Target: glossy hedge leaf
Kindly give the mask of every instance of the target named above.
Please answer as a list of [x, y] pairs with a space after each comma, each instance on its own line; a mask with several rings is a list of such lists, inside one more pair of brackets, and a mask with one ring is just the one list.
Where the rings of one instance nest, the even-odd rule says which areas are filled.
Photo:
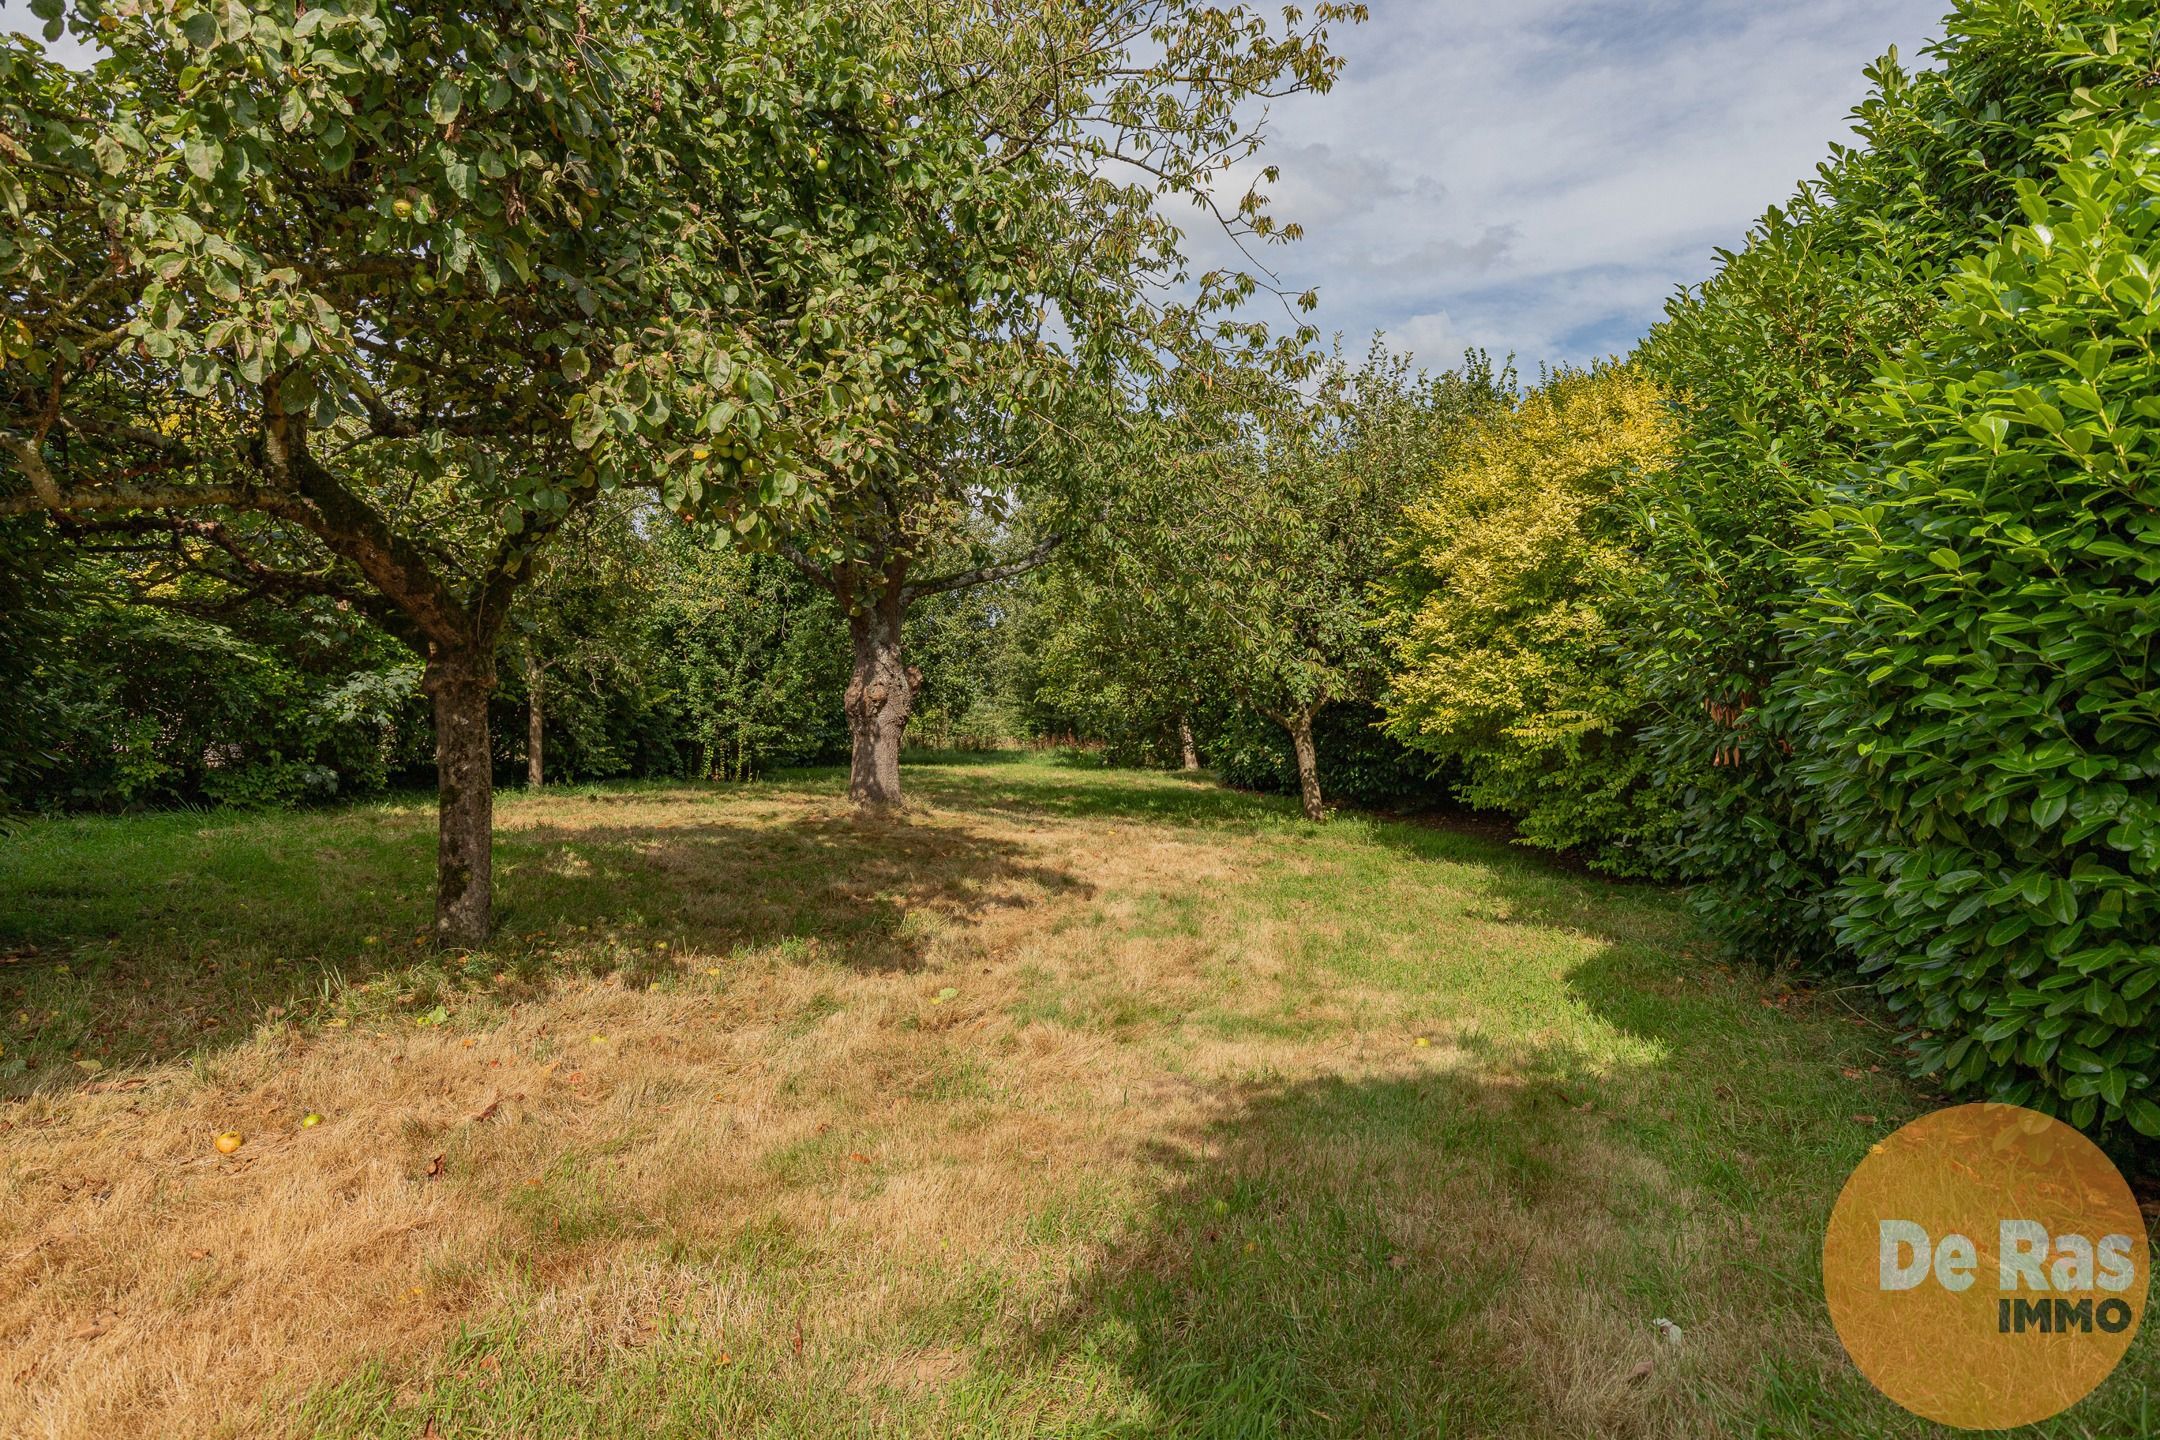
[[[1799, 773], [1812, 736], [1781, 686], [1792, 675], [1799, 635], [1787, 615], [1801, 588], [1794, 558], [1806, 541], [1801, 518], [1829, 500], [1842, 503], [1856, 548], [1882, 520], [1867, 495], [1829, 496], [1831, 484], [1866, 457], [1870, 440], [1848, 417], [1857, 398], [1873, 393], [1882, 356], [1899, 353], [1939, 309], [1943, 268], [1991, 243], [2002, 220], [2017, 213], [2020, 190], [2050, 175], [2060, 154], [2045, 144], [2078, 87], [2131, 86], [2153, 66], [2148, 44], [2101, 54], [2081, 36], [2112, 19], [2143, 32], [2150, 5], [2116, 0], [2038, 7], [2023, 0], [1959, 0], [1926, 70], [1915, 73], [1891, 57], [1867, 71], [1873, 90], [1855, 114], [1861, 143], [1840, 152], [1779, 209], [1770, 212], [1708, 282], [1677, 297], [1636, 358], [1673, 395], [1682, 430], [1674, 462], [1637, 490], [1646, 515], [1643, 617], [1627, 643], [1631, 668], [1661, 714], [1643, 738], [1662, 781], [1687, 797], [1671, 863], [1693, 880], [1702, 914], [1738, 953], [1761, 959], [1833, 959], [1838, 880], [1851, 857], [1822, 826], [1821, 802], [1842, 797]], [[1897, 685], [1904, 673], [1969, 651], [1962, 634], [1952, 644], [1852, 646], [1850, 662], [1870, 685]], [[1972, 538], [1948, 530], [1897, 557], [1935, 585], [1980, 584]], [[1883, 393], [1884, 414], [1928, 415], [1941, 396]], [[2006, 433], [2014, 446], [2033, 434], [2020, 407]], [[1845, 622], [1826, 612], [1798, 629]], [[1865, 788], [1857, 772], [1837, 784]]]
[[[2134, 840], [2160, 825], [2160, 606], [2143, 571], [2149, 517], [2160, 510], [2160, 430], [2110, 424], [2104, 444], [2075, 444], [2022, 416], [2067, 407], [2124, 415], [2160, 396], [2151, 277], [2160, 249], [2160, 160], [2149, 139], [2159, 103], [2142, 122], [2064, 135], [2056, 180], [2025, 192], [2026, 223], [1962, 264], [1946, 286], [1947, 306], [1856, 418], [1882, 462], [1850, 482], [1857, 505], [1824, 507], [1812, 591], [1792, 616], [1809, 662], [1787, 691], [1814, 740], [1803, 772], [1821, 802], [1827, 832], [1856, 862], [1838, 893], [1838, 935], [1883, 974], [1883, 988], [1914, 1026], [1992, 1046], [2027, 1035], [2010, 1060], [1976, 1076], [1944, 1076], [2100, 1128], [2148, 1116], [2160, 1088], [2160, 1004], [2151, 979], [2160, 920], [2160, 854]], [[1945, 877], [1976, 872], [1984, 906], [1954, 902]], [[1962, 555], [1961, 577], [1943, 576], [1950, 541]], [[1859, 679], [1883, 656], [1893, 673], [1875, 684]]]

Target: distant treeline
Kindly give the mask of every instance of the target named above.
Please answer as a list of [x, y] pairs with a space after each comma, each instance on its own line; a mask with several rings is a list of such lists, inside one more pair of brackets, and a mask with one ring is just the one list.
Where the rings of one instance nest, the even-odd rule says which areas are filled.
[[[348, 799], [434, 784], [432, 717], [413, 653], [334, 599], [282, 605], [191, 606], [184, 592], [133, 596], [114, 567], [58, 549], [35, 554], [19, 532], [5, 614], [7, 768], [0, 776], [0, 797], [19, 810], [112, 810], [183, 805], [283, 805]], [[623, 515], [595, 517], [592, 545], [536, 582], [499, 649], [491, 729], [499, 779], [528, 777], [533, 700], [540, 702], [542, 772], [549, 781], [663, 777], [741, 779], [781, 767], [846, 761], [850, 736], [840, 704], [850, 668], [848, 628], [830, 596], [780, 561], [698, 541], [672, 525], [649, 535]], [[926, 678], [910, 731], [916, 742], [941, 746], [989, 744], [1010, 732], [996, 695], [997, 591], [961, 592], [923, 602], [909, 622], [909, 651]]]

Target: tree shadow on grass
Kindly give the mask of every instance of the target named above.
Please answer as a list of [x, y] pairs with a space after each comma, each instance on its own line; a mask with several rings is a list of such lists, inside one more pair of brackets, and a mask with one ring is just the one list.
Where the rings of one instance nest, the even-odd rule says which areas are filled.
[[995, 909], [1086, 889], [1067, 873], [1038, 863], [1022, 846], [960, 823], [860, 822], [825, 814], [736, 821], [704, 794], [675, 809], [672, 796], [635, 796], [642, 809], [602, 823], [518, 825], [514, 810], [496, 834], [498, 935], [485, 956], [438, 955], [427, 944], [433, 880], [433, 810], [413, 803], [300, 814], [154, 817], [32, 826], [0, 852], [0, 1097], [97, 1084], [105, 1067], [209, 1052], [242, 1041], [263, 1021], [319, 1019], [339, 1008], [344, 991], [374, 983], [423, 1011], [460, 990], [545, 986], [557, 973], [624, 971], [640, 982], [674, 973], [691, 956], [717, 957], [786, 941], [802, 942], [791, 956], [882, 972], [915, 969], [938, 924], [967, 923]]
[[666, 827], [541, 825], [514, 831], [498, 840], [498, 870], [504, 873], [502, 919], [506, 933], [537, 925], [530, 939], [577, 924], [654, 933], [712, 954], [790, 939], [817, 940], [824, 956], [856, 969], [877, 972], [919, 969], [930, 934], [909, 920], [925, 913], [963, 924], [993, 910], [1022, 908], [1055, 896], [1092, 893], [1090, 887], [1063, 870], [1035, 862], [1023, 845], [962, 825], [814, 815], [764, 824], [710, 820]]
[[1684, 913], [1679, 888], [1601, 875], [1586, 869], [1579, 861], [1526, 846], [1509, 838], [1505, 828], [1481, 824], [1459, 825], [1430, 818], [1368, 817], [1364, 823], [1373, 842], [1423, 865], [1466, 866], [1477, 871], [1472, 887], [1486, 899], [1489, 920], [1569, 931], [1620, 944], [1694, 945], [1704, 939], [1698, 925]]
[[[1331, 1078], [1236, 1087], [1214, 1122], [1151, 1153], [1167, 1182], [1131, 1231], [1104, 1245], [1066, 1303], [1024, 1338], [1030, 1360], [1045, 1366], [1078, 1351], [1113, 1365], [1139, 1402], [1113, 1435], [1240, 1440], [1253, 1436], [1428, 1437], [1552, 1434], [1522, 1340], [1516, 1287], [1543, 1281], [1524, 1269], [1525, 1246], [1594, 1222], [1609, 1180], [1583, 1164], [1572, 1090], [1542, 1080], [1504, 1085], [1471, 1069], [1382, 1078]], [[1646, 1339], [1641, 1354], [1609, 1359], [1622, 1389], [1630, 1365], [1655, 1353]]]
[[1490, 920], [1567, 930], [1618, 943], [1675, 945], [1700, 939], [1695, 926], [1682, 915], [1674, 889], [1592, 873], [1578, 859], [1531, 848], [1514, 841], [1512, 827], [1478, 812], [1447, 810], [1404, 816], [1341, 811], [1324, 827], [1304, 821], [1293, 798], [1230, 789], [1207, 773], [1011, 765], [977, 775], [960, 766], [906, 773], [909, 793], [937, 807], [1020, 820], [1116, 820], [1202, 829], [1227, 828], [1247, 832], [1265, 826], [1284, 836], [1323, 839], [1355, 836], [1422, 864], [1459, 867], [1453, 880], [1482, 894]]
[[[1798, 1026], [1762, 1010], [1749, 983], [1675, 991], [1670, 974], [1619, 947], [1605, 947], [1566, 977], [1571, 995], [1643, 1049], [1622, 1063], [1563, 1040], [1504, 1042], [1462, 1037], [1388, 1073], [1229, 1083], [1214, 1094], [1207, 1121], [1146, 1148], [1159, 1182], [1116, 1233], [1100, 1238], [1065, 1300], [1014, 1341], [1020, 1367], [1068, 1371], [1076, 1354], [1117, 1373], [1128, 1408], [1101, 1432], [1131, 1440], [1241, 1440], [1245, 1437], [1571, 1437], [1624, 1440], [1717, 1435], [1764, 1440], [1915, 1440], [1947, 1434], [1895, 1408], [1842, 1360], [1820, 1296], [1821, 1231], [1843, 1181], [1874, 1139], [1926, 1104], [1894, 1076], [1846, 1078], [1866, 1040], [1833, 1023]], [[2160, 1399], [2160, 1334], [2145, 1334], [2112, 1380], [2066, 1417], [2016, 1434], [2066, 1440], [2147, 1433]], [[1678, 1352], [1663, 1343], [1653, 1320], [1672, 1318], [1688, 1337]], [[1849, 1112], [1864, 1104], [1877, 1124], [1859, 1125]]]

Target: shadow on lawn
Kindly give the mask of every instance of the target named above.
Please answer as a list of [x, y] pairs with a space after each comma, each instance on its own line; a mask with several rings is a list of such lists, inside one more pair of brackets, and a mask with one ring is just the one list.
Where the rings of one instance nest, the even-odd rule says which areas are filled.
[[[1247, 1437], [1518, 1437], [1629, 1440], [1718, 1435], [1753, 1440], [1921, 1440], [1946, 1433], [1895, 1408], [1840, 1359], [1814, 1269], [1828, 1208], [1868, 1144], [1827, 1089], [1797, 1110], [1787, 1080], [1735, 1066], [1722, 1042], [1696, 1043], [1694, 1015], [1676, 1010], [1653, 1031], [1672, 1048], [1658, 1064], [1599, 1074], [1568, 1053], [1472, 1053], [1464, 1065], [1420, 1074], [1245, 1084], [1230, 1091], [1207, 1126], [1149, 1148], [1165, 1180], [1129, 1229], [1098, 1244], [1064, 1303], [1015, 1341], [1022, 1364], [1049, 1370], [1079, 1352], [1113, 1364], [1146, 1405], [1108, 1433], [1130, 1440], [1243, 1440]], [[2070, 1414], [2017, 1436], [2065, 1440], [2148, 1434], [2160, 1403], [2160, 1336], [2147, 1327], [2118, 1373]], [[1749, 1172], [1766, 1194], [1720, 1193], [1711, 1166]], [[1651, 1093], [1672, 1104], [1664, 1116], [1617, 1113], [1618, 1097]], [[1628, 988], [1631, 965], [1584, 980], [1585, 994]], [[1653, 1318], [1672, 1317], [1690, 1338], [1678, 1354], [1660, 1343]]]
[[[1342, 810], [1328, 826], [1307, 827], [1292, 798], [1229, 789], [1208, 773], [1120, 770], [1088, 765], [1023, 767], [1001, 756], [965, 757], [905, 773], [909, 792], [934, 806], [1013, 819], [1105, 819], [1195, 827], [1272, 825], [1288, 836], [1354, 833], [1417, 861], [1473, 867], [1480, 872], [1474, 885], [1491, 901], [1492, 919], [1566, 930], [1620, 943], [1676, 943], [1690, 933], [1665, 887], [1592, 874], [1577, 857], [1558, 855], [1514, 843], [1509, 825], [1473, 811], [1442, 811], [1405, 817]], [[991, 773], [966, 773], [979, 763]]]
[[[47, 863], [0, 869], [22, 881], [0, 900], [0, 1042], [0, 1096], [77, 1087], [115, 1063], [154, 1061], [238, 1043], [263, 1020], [302, 1019], [337, 1008], [339, 989], [378, 981], [422, 1011], [457, 991], [544, 987], [555, 974], [625, 971], [638, 982], [673, 973], [691, 953], [715, 956], [790, 940], [815, 941], [817, 958], [871, 971], [903, 971], [919, 966], [931, 929], [909, 919], [922, 911], [952, 921], [1086, 887], [1064, 872], [1039, 864], [1019, 845], [962, 825], [807, 816], [735, 823], [708, 794], [684, 801], [702, 810], [690, 823], [649, 824], [653, 809], [676, 796], [631, 796], [646, 818], [592, 825], [500, 825], [496, 839], [498, 938], [481, 964], [435, 953], [426, 944], [433, 879], [432, 814], [418, 806], [238, 818], [163, 817], [99, 824], [147, 827], [121, 856], [70, 855], [68, 845], [122, 832], [62, 823], [45, 832], [55, 849]], [[10, 844], [38, 846], [36, 829]]]
[[[1066, 1302], [1018, 1341], [1029, 1363], [1047, 1368], [1077, 1351], [1103, 1357], [1146, 1399], [1145, 1416], [1111, 1432], [1128, 1440], [1241, 1440], [1245, 1437], [1575, 1437], [1620, 1440], [1717, 1435], [1763, 1440], [1916, 1440], [1945, 1433], [1895, 1408], [1843, 1363], [1819, 1295], [1821, 1230], [1843, 1182], [1877, 1137], [1928, 1106], [1894, 1074], [1851, 1079], [1875, 1042], [1829, 1015], [1795, 1020], [1759, 1005], [1760, 981], [1691, 985], [1684, 969], [1623, 946], [1606, 946], [1567, 976], [1570, 994], [1604, 1021], [1651, 1045], [1650, 1058], [1614, 1067], [1564, 1042], [1464, 1043], [1453, 1062], [1405, 1074], [1251, 1082], [1226, 1088], [1207, 1125], [1149, 1146], [1162, 1183], [1128, 1229], [1097, 1244]], [[2017, 1435], [2066, 1440], [2149, 1433], [2160, 1404], [2160, 1332], [2148, 1327], [2115, 1377], [2068, 1415]], [[1690, 1338], [1679, 1356], [1660, 1345], [1653, 1318], [1674, 1318]]]
[[[1170, 1177], [1137, 1229], [1104, 1246], [1066, 1304], [1022, 1341], [1037, 1365], [1080, 1351], [1103, 1355], [1146, 1397], [1146, 1422], [1115, 1431], [1119, 1436], [1227, 1440], [1254, 1436], [1435, 1437], [1554, 1434], [1518, 1331], [1511, 1330], [1511, 1288], [1522, 1283], [1523, 1226], [1547, 1233], [1586, 1223], [1606, 1197], [1609, 1179], [1587, 1166], [1573, 1091], [1558, 1083], [1499, 1085], [1478, 1071], [1437, 1071], [1409, 1077], [1245, 1085], [1204, 1132], [1157, 1146], [1153, 1157]], [[1646, 1340], [1641, 1355], [1613, 1360], [1620, 1379], [1637, 1359], [1655, 1354]]]
[[815, 815], [765, 825], [712, 820], [664, 828], [553, 825], [513, 831], [498, 840], [498, 871], [504, 872], [502, 926], [513, 935], [535, 922], [549, 932], [565, 924], [601, 924], [675, 937], [679, 943], [716, 953], [793, 938], [819, 940], [827, 954], [856, 969], [902, 972], [919, 967], [928, 937], [907, 918], [920, 911], [963, 922], [991, 910], [1024, 907], [1050, 895], [1093, 892], [1065, 871], [1035, 863], [1023, 846], [959, 825]]
[[1229, 789], [1205, 773], [1117, 770], [1091, 765], [1029, 765], [992, 761], [987, 774], [971, 774], [956, 762], [903, 771], [903, 783], [910, 794], [932, 805], [1022, 819], [1120, 819], [1179, 825], [1249, 824], [1295, 818], [1294, 806], [1288, 800]]

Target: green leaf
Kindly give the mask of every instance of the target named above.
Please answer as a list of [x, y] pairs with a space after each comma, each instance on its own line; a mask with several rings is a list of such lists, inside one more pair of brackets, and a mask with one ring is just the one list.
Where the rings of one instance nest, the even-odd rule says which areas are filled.
[[461, 158], [454, 158], [445, 162], [444, 171], [446, 181], [453, 193], [463, 200], [471, 201], [479, 192], [477, 165]]
[[455, 80], [445, 76], [438, 79], [430, 89], [427, 96], [427, 108], [430, 116], [438, 125], [449, 126], [457, 117], [463, 105], [463, 91]]
[[183, 357], [179, 366], [182, 385], [190, 394], [200, 397], [207, 397], [215, 390], [219, 372], [219, 368], [213, 357], [197, 353]]
[[188, 170], [204, 181], [214, 178], [223, 159], [223, 147], [216, 139], [197, 131], [189, 135], [183, 147], [183, 157]]

